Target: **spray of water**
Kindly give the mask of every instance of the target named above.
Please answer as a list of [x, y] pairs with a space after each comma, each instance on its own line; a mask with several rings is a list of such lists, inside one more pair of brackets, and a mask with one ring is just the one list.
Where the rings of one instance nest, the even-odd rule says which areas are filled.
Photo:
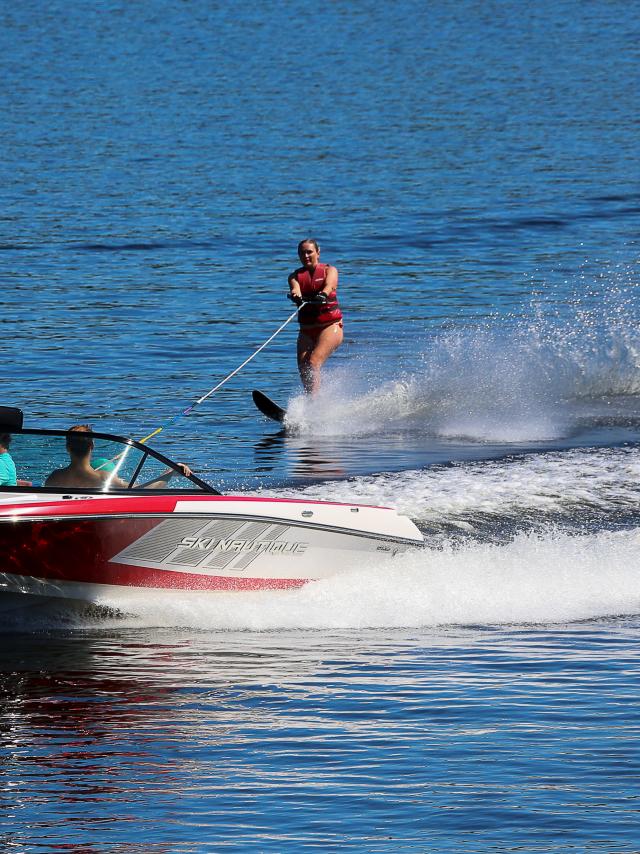
[[144, 626], [178, 626], [209, 630], [239, 630], [266, 631], [296, 629], [426, 627], [448, 625], [550, 623], [640, 613], [640, 578], [636, 570], [640, 556], [640, 537], [636, 530], [577, 537], [559, 532], [550, 536], [521, 534], [507, 546], [474, 543], [444, 544], [441, 548], [407, 553], [391, 562], [341, 574], [294, 591], [200, 596], [197, 600], [173, 596], [169, 605], [150, 596], [144, 607], [137, 605], [125, 624]]
[[380, 367], [385, 357], [369, 345], [367, 357], [346, 368], [327, 370], [327, 380], [319, 397], [311, 400], [300, 396], [290, 402], [289, 423], [299, 434], [357, 436], [404, 431], [420, 432], [434, 437], [500, 442], [548, 441], [565, 436], [589, 419], [627, 420], [640, 414], [640, 330], [637, 287], [632, 282], [623, 286], [582, 293], [560, 307], [533, 303], [522, 316], [501, 316], [472, 325], [442, 330], [425, 340], [402, 376], [381, 379]]

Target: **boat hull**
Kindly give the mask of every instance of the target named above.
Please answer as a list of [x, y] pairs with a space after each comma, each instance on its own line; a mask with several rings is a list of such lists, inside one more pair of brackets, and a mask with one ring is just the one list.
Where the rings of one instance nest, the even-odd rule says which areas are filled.
[[[392, 556], [420, 542], [419, 531], [414, 538], [369, 530], [381, 525], [377, 517], [386, 512], [399, 519], [402, 533], [411, 533], [402, 517], [379, 508], [356, 508], [312, 502], [221, 500], [210, 502], [179, 500], [155, 514], [153, 501], [142, 506], [123, 501], [115, 504], [91, 500], [27, 505], [4, 509], [0, 519], [0, 590], [7, 593], [94, 603], [105, 602], [116, 608], [120, 600], [131, 603], [133, 592], [229, 592], [291, 589], [379, 559]], [[361, 510], [375, 511], [371, 519]], [[154, 500], [160, 511], [161, 499]]]

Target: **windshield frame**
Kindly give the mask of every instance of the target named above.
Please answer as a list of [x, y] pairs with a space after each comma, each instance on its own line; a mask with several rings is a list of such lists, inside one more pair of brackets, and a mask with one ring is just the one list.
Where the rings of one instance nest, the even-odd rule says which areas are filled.
[[[146, 489], [136, 482], [146, 460], [151, 457], [178, 474], [182, 478], [191, 481], [194, 485], [194, 489], [172, 489], [169, 485], [153, 489], [156, 494], [184, 494], [205, 492], [210, 494], [221, 495], [219, 491], [193, 473], [187, 476], [174, 461], [145, 444], [129, 438], [107, 433], [88, 431], [84, 434], [88, 438], [113, 442], [122, 446], [124, 451], [134, 448], [141, 452], [141, 457], [132, 475], [126, 488], [116, 488], [105, 490], [90, 487], [15, 485], [0, 485], [0, 492], [35, 492], [103, 495], [133, 494], [149, 494]], [[5, 431], [13, 435], [34, 435], [58, 437], [66, 444], [68, 430], [29, 428], [16, 429], [10, 428]]]

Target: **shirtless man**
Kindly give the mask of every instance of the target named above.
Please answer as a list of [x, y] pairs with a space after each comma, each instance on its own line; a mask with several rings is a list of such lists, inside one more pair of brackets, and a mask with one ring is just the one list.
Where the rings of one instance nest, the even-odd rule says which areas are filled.
[[[67, 487], [101, 489], [108, 480], [110, 489], [124, 489], [128, 487], [128, 483], [112, 473], [111, 466], [107, 466], [95, 468], [91, 465], [91, 456], [94, 446], [93, 439], [85, 434], [90, 433], [92, 428], [88, 425], [73, 425], [67, 433], [66, 446], [70, 459], [69, 466], [56, 470], [45, 480], [44, 487]], [[175, 472], [169, 469], [164, 476], [155, 480], [149, 487], [153, 488], [160, 488], [166, 485]], [[178, 464], [182, 471], [187, 476], [191, 474], [189, 467], [183, 464]]]
[[46, 480], [43, 486], [52, 487], [101, 488], [108, 479], [112, 476], [111, 485], [115, 488], [126, 488], [128, 484], [105, 469], [94, 469], [91, 463], [91, 456], [94, 446], [92, 438], [83, 434], [90, 433], [92, 428], [88, 425], [73, 425], [67, 433], [66, 446], [70, 459], [69, 466], [53, 471]]

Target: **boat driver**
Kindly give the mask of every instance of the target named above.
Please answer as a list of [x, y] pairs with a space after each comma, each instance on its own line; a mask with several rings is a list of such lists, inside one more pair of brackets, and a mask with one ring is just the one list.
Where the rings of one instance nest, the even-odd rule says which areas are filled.
[[[91, 456], [94, 446], [93, 438], [84, 434], [92, 432], [91, 425], [73, 425], [67, 432], [66, 446], [70, 459], [69, 465], [51, 473], [44, 483], [46, 487], [102, 488], [105, 482], [109, 481], [109, 487], [115, 489], [127, 489], [129, 484], [113, 473], [113, 466], [102, 460], [96, 469], [91, 463]], [[166, 485], [175, 472], [169, 469], [164, 476], [149, 484], [150, 488], [160, 488]], [[181, 463], [179, 467], [186, 477], [192, 473], [189, 467]]]

